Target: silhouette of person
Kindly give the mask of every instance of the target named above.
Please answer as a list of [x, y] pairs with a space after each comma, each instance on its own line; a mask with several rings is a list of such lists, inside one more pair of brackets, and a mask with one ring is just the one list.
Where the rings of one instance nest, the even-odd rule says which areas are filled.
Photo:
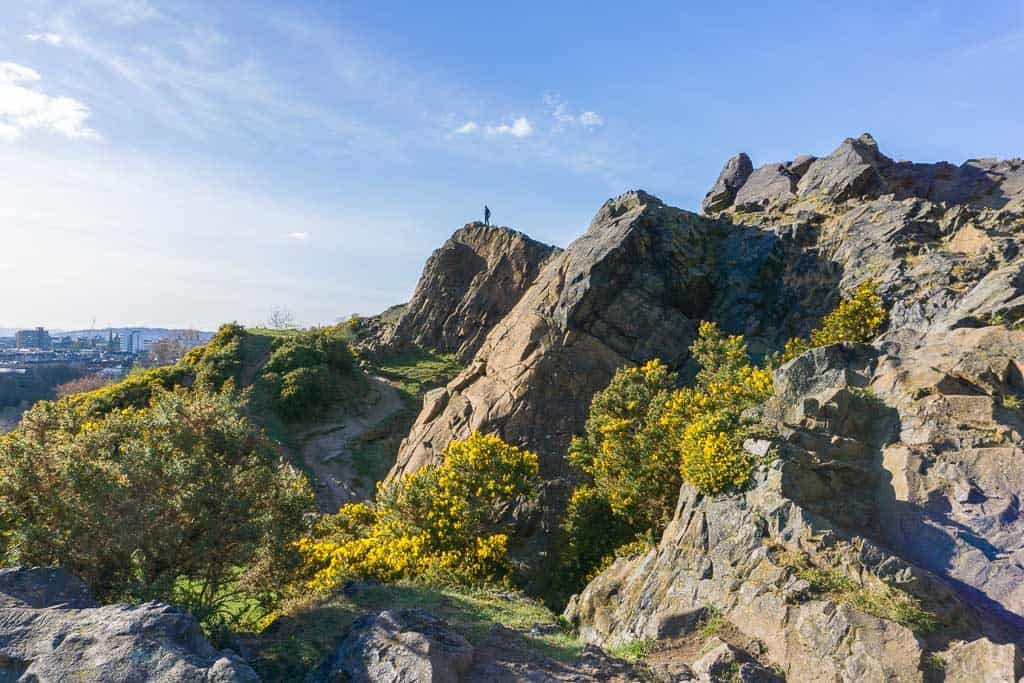
[[489, 226], [489, 224], [491, 213], [490, 209], [485, 204], [484, 216], [485, 220], [484, 221], [485, 225]]

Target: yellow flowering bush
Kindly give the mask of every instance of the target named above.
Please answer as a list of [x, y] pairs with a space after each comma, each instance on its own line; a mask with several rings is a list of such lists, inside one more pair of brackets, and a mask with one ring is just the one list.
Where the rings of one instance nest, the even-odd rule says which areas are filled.
[[746, 486], [753, 468], [753, 460], [741, 447], [747, 432], [740, 420], [742, 411], [767, 399], [772, 393], [771, 375], [765, 370], [750, 365], [745, 344], [741, 336], [725, 336], [714, 323], [704, 322], [690, 352], [700, 368], [692, 387], [677, 388], [678, 377], [657, 359], [638, 367], [619, 369], [607, 388], [594, 397], [583, 434], [573, 440], [567, 459], [582, 471], [586, 483], [576, 489], [570, 501], [563, 529], [565, 536], [560, 590], [568, 596], [614, 556], [634, 553], [645, 544], [636, 540], [661, 531], [673, 512], [681, 483], [686, 480], [704, 493], [717, 493]]
[[887, 314], [877, 290], [878, 282], [869, 279], [859, 285], [851, 298], [842, 300], [839, 305], [824, 318], [818, 328], [812, 330], [809, 341], [795, 336], [787, 341], [782, 353], [781, 361], [785, 362], [812, 348], [846, 341], [866, 343], [872, 341], [878, 334], [886, 322]]
[[337, 514], [322, 518], [313, 533], [296, 543], [305, 560], [309, 588], [325, 592], [351, 578], [372, 578], [387, 582], [402, 579], [443, 579], [475, 584], [501, 578], [509, 571], [506, 557], [512, 530], [507, 514], [516, 502], [535, 495], [539, 483], [537, 454], [506, 444], [497, 436], [474, 433], [467, 440], [451, 442], [440, 465], [427, 467], [379, 486], [375, 506], [363, 503], [344, 505]]
[[583, 471], [593, 483], [594, 488], [604, 494], [611, 511], [638, 529], [649, 528], [666, 521], [674, 504], [669, 500], [678, 492], [679, 482], [677, 457], [665, 438], [666, 434], [660, 418], [662, 410], [678, 383], [678, 376], [657, 359], [642, 366], [623, 368], [616, 373], [607, 388], [594, 396], [583, 434], [573, 440], [568, 453], [568, 461]]

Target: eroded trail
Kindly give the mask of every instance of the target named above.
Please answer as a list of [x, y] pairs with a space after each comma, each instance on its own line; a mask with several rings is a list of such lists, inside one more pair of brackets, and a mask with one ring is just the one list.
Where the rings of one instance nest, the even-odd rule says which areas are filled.
[[303, 461], [316, 477], [316, 503], [321, 512], [334, 513], [342, 504], [370, 499], [373, 495], [375, 482], [368, 480], [357, 471], [353, 459], [353, 444], [361, 437], [404, 408], [401, 393], [384, 378], [374, 376], [369, 378], [370, 388], [367, 398], [354, 413], [351, 408], [340, 408], [315, 426], [297, 433]]

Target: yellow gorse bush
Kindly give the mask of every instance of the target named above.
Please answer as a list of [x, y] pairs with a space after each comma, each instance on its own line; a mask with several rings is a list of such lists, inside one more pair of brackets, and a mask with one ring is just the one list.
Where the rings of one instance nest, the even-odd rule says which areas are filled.
[[387, 582], [402, 579], [449, 579], [473, 584], [502, 578], [510, 568], [506, 559], [511, 531], [505, 517], [514, 503], [535, 494], [539, 483], [537, 454], [506, 444], [498, 436], [474, 433], [467, 440], [451, 442], [440, 465], [427, 467], [378, 487], [376, 505], [361, 503], [344, 505], [337, 514], [322, 518], [313, 533], [296, 543], [305, 560], [309, 588], [324, 592], [351, 578], [372, 578]]
[[857, 287], [852, 297], [842, 300], [839, 305], [824, 318], [818, 328], [812, 330], [809, 341], [795, 336], [787, 341], [780, 360], [785, 362], [812, 348], [842, 342], [870, 342], [876, 337], [886, 322], [887, 314], [880, 296], [877, 291], [878, 283], [873, 280], [866, 280]]
[[570, 500], [564, 530], [567, 538], [562, 560], [563, 591], [570, 594], [617, 553], [636, 551], [637, 538], [659, 532], [672, 516], [681, 483], [689, 482], [701, 491], [712, 494], [743, 487], [749, 481], [754, 462], [741, 446], [747, 432], [740, 419], [742, 411], [767, 399], [773, 390], [769, 372], [750, 365], [745, 344], [741, 336], [726, 336], [712, 323], [704, 322], [690, 352], [700, 368], [692, 387], [678, 388], [678, 376], [657, 360], [618, 371], [605, 390], [595, 395], [583, 434], [573, 440], [567, 458], [584, 473], [588, 483], [577, 488]]

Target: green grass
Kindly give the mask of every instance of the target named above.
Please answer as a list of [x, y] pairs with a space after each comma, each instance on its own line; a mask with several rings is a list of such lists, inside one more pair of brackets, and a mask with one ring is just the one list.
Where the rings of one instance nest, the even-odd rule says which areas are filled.
[[408, 433], [416, 417], [416, 411], [406, 407], [385, 419], [373, 428], [351, 443], [350, 449], [353, 466], [360, 478], [372, 483], [380, 482], [394, 464], [401, 441]]
[[725, 626], [726, 621], [720, 610], [712, 605], [706, 608], [705, 614], [700, 623], [698, 633], [704, 641], [719, 634]]
[[880, 618], [896, 622], [918, 633], [928, 633], [936, 630], [942, 625], [935, 614], [923, 608], [919, 600], [908, 593], [878, 579], [861, 583], [840, 569], [829, 567], [822, 568], [812, 565], [808, 557], [802, 553], [784, 552], [778, 555], [779, 564], [795, 572], [796, 576], [808, 582], [813, 592], [827, 595], [837, 603]]
[[244, 569], [236, 568], [233, 579], [221, 587], [215, 594], [210, 608], [204, 611], [197, 609], [197, 599], [203, 590], [203, 581], [180, 576], [174, 584], [172, 602], [195, 616], [206, 634], [217, 644], [222, 646], [228, 642], [231, 633], [253, 631], [258, 630], [268, 614], [265, 606], [251, 594], [241, 589], [238, 579]]
[[639, 639], [629, 641], [618, 646], [609, 649], [608, 652], [611, 656], [633, 662], [637, 662], [642, 661], [650, 655], [656, 641], [653, 639]]
[[411, 400], [417, 403], [424, 393], [430, 389], [444, 385], [458, 374], [463, 368], [453, 354], [442, 354], [431, 350], [419, 349], [389, 356], [375, 364], [375, 369], [380, 375], [396, 382], [400, 390]]
[[527, 651], [562, 661], [577, 660], [583, 644], [572, 636], [557, 617], [538, 602], [525, 597], [489, 589], [437, 587], [406, 583], [394, 584], [361, 584], [347, 595], [340, 593], [324, 600], [296, 603], [285, 609], [279, 626], [273, 627], [257, 641], [254, 665], [265, 680], [300, 680], [340, 643], [353, 620], [363, 614], [375, 614], [385, 610], [416, 608], [423, 609], [445, 620], [476, 646], [487, 640], [497, 625], [514, 632], [513, 638]]

